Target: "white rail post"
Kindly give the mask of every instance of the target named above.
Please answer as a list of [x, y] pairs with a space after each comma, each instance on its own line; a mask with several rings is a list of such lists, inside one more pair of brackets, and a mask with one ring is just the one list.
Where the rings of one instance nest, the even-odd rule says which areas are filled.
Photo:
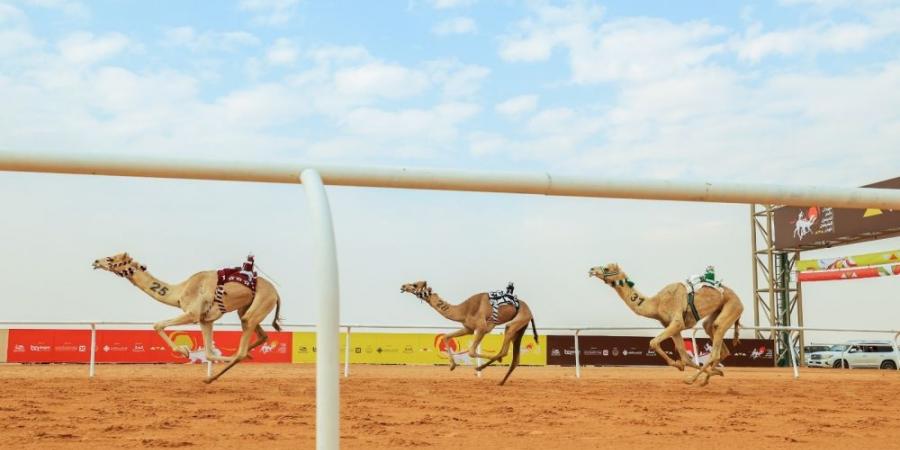
[[693, 355], [693, 359], [695, 364], [699, 366], [700, 365], [699, 356], [699, 350], [697, 344], [696, 338], [696, 334], [698, 330], [699, 329], [695, 328], [692, 331], [691, 340], [692, 338]]
[[[476, 368], [480, 366], [481, 362], [481, 360], [479, 356], [477, 356], [481, 354], [481, 343], [479, 343], [479, 344], [476, 348], [476, 356], [474, 361], [474, 365]], [[476, 376], [481, 379], [482, 375], [481, 371], [476, 371]]]
[[315, 295], [318, 299], [318, 315], [316, 333], [316, 344], [318, 348], [316, 355], [316, 446], [318, 450], [337, 450], [340, 444], [339, 383], [340, 378], [338, 353], [340, 328], [339, 321], [339, 289], [338, 270], [332, 217], [327, 196], [322, 179], [315, 169], [306, 169], [301, 172], [300, 179], [304, 186], [309, 206], [315, 244], [314, 258], [315, 288]]
[[91, 340], [89, 370], [89, 378], [93, 378], [95, 375], [95, 367], [96, 345], [96, 325], [93, 323], [91, 323]]
[[[799, 379], [799, 372], [798, 368], [796, 350], [794, 346], [793, 341], [791, 337], [791, 330], [788, 333], [788, 344], [790, 348], [790, 353], [792, 365], [793, 369], [794, 379]], [[798, 333], [798, 342], [799, 340], [799, 331], [795, 331]]]
[[581, 374], [580, 365], [580, 359], [579, 338], [579, 334], [580, 330], [576, 329], [575, 331], [574, 338], [575, 363], [576, 379], [580, 379]]
[[895, 365], [897, 370], [900, 371], [900, 344], [898, 344], [898, 339], [900, 339], [900, 332], [899, 332], [895, 334], [893, 345], [894, 343], [895, 357]]
[[349, 377], [350, 367], [350, 359], [351, 351], [350, 353], [351, 337], [351, 327], [347, 325], [346, 329], [345, 342], [345, 353], [344, 376], [345, 378]]

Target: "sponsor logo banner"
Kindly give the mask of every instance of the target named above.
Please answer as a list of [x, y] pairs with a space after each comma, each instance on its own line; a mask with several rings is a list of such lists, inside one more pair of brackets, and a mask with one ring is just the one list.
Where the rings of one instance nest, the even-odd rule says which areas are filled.
[[7, 362], [70, 362], [89, 363], [90, 330], [17, 329], [12, 329], [8, 331], [7, 348]]
[[[444, 351], [445, 346], [440, 339], [440, 334], [422, 333], [360, 333], [351, 333], [350, 352], [350, 362], [369, 364], [417, 364], [426, 365], [449, 364], [449, 359]], [[293, 339], [292, 361], [296, 363], [314, 363], [317, 352], [315, 334], [311, 332], [295, 332]], [[539, 343], [535, 343], [532, 335], [527, 335], [521, 342], [520, 365], [546, 365], [546, 337], [541, 335]], [[498, 353], [502, 344], [502, 335], [490, 334], [483, 339], [481, 345], [481, 353], [490, 355]], [[448, 344], [452, 352], [467, 350], [472, 343], [472, 335], [459, 338], [451, 339]], [[340, 361], [344, 362], [346, 351], [346, 333], [340, 333]], [[473, 363], [467, 354], [455, 355], [456, 363], [464, 365]], [[512, 357], [512, 348], [507, 355], [500, 364], [508, 364]]]
[[[648, 347], [651, 337], [617, 336], [579, 336], [580, 364], [588, 365], [665, 365], [664, 360]], [[747, 366], [770, 367], [774, 366], [772, 340], [743, 339], [735, 349], [729, 337], [725, 343], [732, 353], [722, 364], [726, 366]], [[547, 342], [547, 365], [575, 365], [574, 336], [549, 336]], [[698, 357], [702, 364], [708, 360], [712, 342], [707, 338], [697, 338], [699, 350]], [[671, 358], [677, 359], [676, 353], [672, 340], [668, 339], [660, 345]], [[686, 352], [692, 359], [694, 352], [692, 341], [688, 338], [684, 340]]]
[[[803, 207], [787, 206], [774, 210], [774, 247], [779, 250], [805, 249], [826, 247], [883, 238], [900, 234], [900, 211], [893, 210], [834, 208], [821, 205]], [[873, 188], [900, 189], [900, 178], [894, 178], [862, 187]]]
[[[189, 350], [189, 358], [173, 351], [154, 330], [96, 330], [96, 361], [102, 363], [166, 363], [207, 362], [201, 331], [171, 331], [166, 334], [178, 345], [185, 345]], [[90, 330], [37, 330], [10, 330], [7, 350], [9, 362], [89, 362], [90, 348]], [[292, 332], [270, 332], [268, 341], [250, 352], [252, 359], [247, 362], [290, 362], [290, 355]], [[215, 354], [229, 356], [237, 350], [241, 334], [238, 330], [214, 332]]]

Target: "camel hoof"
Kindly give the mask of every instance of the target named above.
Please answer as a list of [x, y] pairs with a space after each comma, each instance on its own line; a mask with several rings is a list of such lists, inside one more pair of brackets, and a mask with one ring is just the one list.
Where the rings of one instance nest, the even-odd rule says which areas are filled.
[[694, 383], [694, 381], [696, 380], [689, 376], [684, 378], [683, 381], [685, 384], [690, 385]]
[[203, 380], [205, 384], [211, 384], [213, 380], [214, 379], [208, 378]]
[[453, 363], [450, 367], [450, 371], [453, 371], [456, 367], [455, 363], [454, 365]]

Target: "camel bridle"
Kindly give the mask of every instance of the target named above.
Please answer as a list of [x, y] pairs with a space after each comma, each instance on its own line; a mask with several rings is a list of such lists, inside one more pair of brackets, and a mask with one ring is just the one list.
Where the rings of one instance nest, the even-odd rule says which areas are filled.
[[130, 256], [119, 262], [114, 263], [112, 258], [107, 258], [108, 267], [110, 271], [119, 276], [125, 278], [129, 278], [133, 276], [136, 271], [146, 271], [146, 266], [136, 263]]
[[620, 286], [624, 286], [633, 287], [634, 283], [626, 277], [624, 279], [614, 280], [608, 280], [607, 277], [614, 276], [620, 274], [620, 271], [617, 270], [613, 271], [603, 268], [602, 272], [600, 277], [604, 282], [612, 287]]
[[432, 290], [429, 286], [425, 286], [421, 288], [415, 288], [412, 292], [416, 297], [423, 301], [427, 301], [427, 298], [432, 295]]

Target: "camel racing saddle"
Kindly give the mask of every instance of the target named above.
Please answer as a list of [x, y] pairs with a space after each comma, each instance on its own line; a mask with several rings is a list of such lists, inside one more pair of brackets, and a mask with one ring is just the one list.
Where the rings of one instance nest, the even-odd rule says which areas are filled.
[[[702, 275], [693, 275], [681, 283], [687, 288], [687, 305], [695, 321], [699, 322], [700, 318], [694, 302], [696, 291], [705, 287], [713, 288], [722, 293], [724, 292], [721, 280], [716, 280], [714, 266], [708, 266]], [[687, 318], [687, 309], [683, 314]]]
[[516, 315], [520, 307], [519, 301], [517, 297], [514, 293], [514, 284], [510, 282], [505, 291], [489, 291], [488, 294], [489, 301], [492, 309], [490, 321], [496, 324], [501, 324], [509, 321]]
[[222, 314], [227, 312], [224, 302], [225, 291], [224, 284], [231, 282], [237, 282], [249, 288], [255, 297], [258, 276], [254, 266], [255, 262], [253, 254], [247, 256], [247, 260], [240, 267], [224, 268], [217, 271], [217, 283], [214, 302]]

